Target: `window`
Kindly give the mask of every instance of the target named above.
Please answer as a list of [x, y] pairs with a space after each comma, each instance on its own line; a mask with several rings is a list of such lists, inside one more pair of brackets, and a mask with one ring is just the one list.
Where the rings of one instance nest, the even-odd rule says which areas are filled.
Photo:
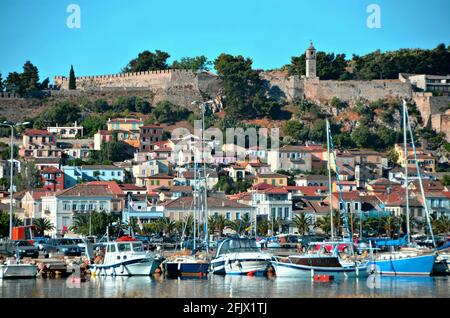
[[119, 172], [121, 171], [117, 172], [117, 176], [121, 176], [121, 172]]
[[227, 220], [231, 220], [231, 212], [227, 212], [226, 214], [226, 218]]
[[236, 214], [236, 219], [239, 220], [241, 219], [241, 214], [242, 213], [238, 212]]
[[151, 180], [150, 184], [152, 185], [150, 186], [154, 186], [154, 180]]
[[171, 186], [172, 182], [170, 181], [168, 181], [168, 186]]
[[161, 185], [160, 184], [160, 180], [157, 180], [156, 183], [157, 186]]
[[354, 202], [354, 210], [357, 211], [359, 210], [359, 203], [358, 202]]
[[113, 170], [111, 173], [111, 176], [115, 176], [115, 172]]
[[70, 202], [68, 201], [63, 201], [63, 210], [65, 211], [69, 211], [70, 209]]
[[290, 208], [286, 207], [284, 209], [284, 219], [289, 219], [289, 209]]
[[281, 179], [279, 179], [279, 184], [283, 184], [283, 180]]
[[276, 185], [276, 180], [274, 179], [272, 179], [272, 185]]

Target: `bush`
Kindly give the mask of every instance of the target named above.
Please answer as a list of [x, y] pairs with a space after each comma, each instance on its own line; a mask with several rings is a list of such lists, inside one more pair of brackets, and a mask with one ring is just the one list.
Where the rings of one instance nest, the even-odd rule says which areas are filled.
[[160, 101], [153, 110], [153, 114], [156, 120], [162, 123], [175, 123], [182, 120], [186, 120], [192, 112], [189, 110], [180, 106], [173, 104], [168, 101]]

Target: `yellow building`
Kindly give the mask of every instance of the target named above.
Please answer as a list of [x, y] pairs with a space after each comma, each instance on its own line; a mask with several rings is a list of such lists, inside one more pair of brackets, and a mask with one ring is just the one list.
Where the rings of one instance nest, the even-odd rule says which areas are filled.
[[254, 184], [256, 184], [265, 183], [270, 185], [282, 187], [283, 186], [287, 186], [287, 183], [288, 177], [285, 175], [277, 173], [270, 173], [266, 174], [258, 174], [255, 179]]

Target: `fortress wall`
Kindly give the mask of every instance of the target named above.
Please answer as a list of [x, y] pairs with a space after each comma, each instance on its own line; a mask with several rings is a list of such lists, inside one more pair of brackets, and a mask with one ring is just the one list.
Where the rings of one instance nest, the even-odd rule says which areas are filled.
[[296, 98], [301, 98], [303, 95], [303, 80], [296, 76], [287, 76], [286, 72], [276, 71], [270, 72], [261, 72], [260, 75], [262, 79], [266, 82], [270, 96], [278, 100], [284, 99], [290, 101]]
[[393, 97], [410, 99], [412, 96], [412, 89], [410, 84], [397, 81], [325, 81], [314, 79], [305, 79], [304, 90], [304, 96], [308, 99], [320, 102], [330, 102], [334, 96], [341, 100], [349, 102], [358, 99], [363, 99], [371, 102], [381, 99], [393, 98]]
[[[192, 81], [195, 76], [192, 72], [184, 70], [160, 70], [156, 71], [151, 71], [117, 74], [110, 75], [88, 76], [76, 77], [77, 90], [95, 90], [103, 88], [134, 88], [167, 89], [171, 84], [171, 82], [175, 80], [175, 85], [179, 83], [184, 84], [190, 81]], [[56, 76], [53, 83], [62, 90], [68, 90], [69, 77]]]
[[433, 96], [432, 93], [414, 93], [413, 98], [422, 116], [423, 121], [425, 126], [429, 126], [431, 123], [431, 115], [442, 113], [442, 109], [447, 106], [450, 101], [450, 96]]
[[439, 133], [441, 132], [445, 133], [447, 142], [450, 142], [450, 111], [448, 111], [444, 114], [433, 114], [431, 117], [431, 125], [434, 130]]

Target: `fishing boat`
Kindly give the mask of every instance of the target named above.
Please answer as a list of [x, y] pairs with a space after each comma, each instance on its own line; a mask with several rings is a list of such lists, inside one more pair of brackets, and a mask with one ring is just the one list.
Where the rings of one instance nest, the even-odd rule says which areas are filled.
[[[387, 253], [379, 253], [376, 258], [370, 262], [370, 267], [372, 271], [382, 275], [387, 275], [430, 276], [436, 263], [437, 253], [434, 251], [428, 252], [419, 252], [415, 251], [401, 250], [401, 245], [407, 246], [411, 244], [410, 237], [410, 228], [409, 219], [410, 219], [408, 186], [409, 188], [408, 177], [408, 164], [405, 162], [405, 181], [406, 221], [407, 219], [406, 229], [407, 233], [404, 239], [396, 240], [389, 240], [376, 242], [376, 244], [393, 248], [400, 247], [399, 251], [394, 251]], [[408, 117], [408, 112], [405, 99], [403, 102], [403, 131], [404, 151], [407, 157], [408, 152], [406, 131], [409, 130], [411, 143], [421, 192], [423, 205], [424, 205], [427, 222], [433, 244], [436, 247], [423, 187], [420, 169], [418, 164], [414, 138]]]
[[272, 258], [272, 255], [267, 253], [261, 252], [254, 239], [233, 237], [234, 238], [228, 238], [219, 243], [215, 256], [211, 262], [211, 272], [215, 274], [224, 275], [248, 275], [246, 274], [262, 275], [266, 274]]
[[179, 256], [172, 260], [167, 260], [164, 264], [165, 268], [166, 276], [171, 277], [206, 277], [208, 273], [209, 269], [209, 261], [206, 259], [200, 259], [195, 256]]
[[15, 261], [8, 260], [5, 264], [0, 265], [0, 279], [15, 278], [19, 279], [26, 278], [36, 278], [38, 271], [37, 266], [30, 264], [25, 264], [19, 263]]
[[107, 242], [103, 243], [98, 249], [98, 254], [94, 260], [94, 264], [90, 264], [89, 267], [91, 271], [94, 275], [107, 276], [134, 276], [141, 275], [148, 276], [153, 274], [160, 265], [163, 259], [151, 252], [144, 251], [143, 243], [134, 238], [126, 236], [119, 238], [115, 241]]
[[309, 244], [307, 253], [300, 255], [291, 255], [287, 257], [274, 257], [271, 263], [277, 276], [301, 277], [319, 275], [326, 275], [348, 277], [363, 277], [368, 276], [368, 261], [363, 258], [357, 260], [349, 254], [340, 251], [344, 245], [341, 240], [336, 242], [313, 242]]

